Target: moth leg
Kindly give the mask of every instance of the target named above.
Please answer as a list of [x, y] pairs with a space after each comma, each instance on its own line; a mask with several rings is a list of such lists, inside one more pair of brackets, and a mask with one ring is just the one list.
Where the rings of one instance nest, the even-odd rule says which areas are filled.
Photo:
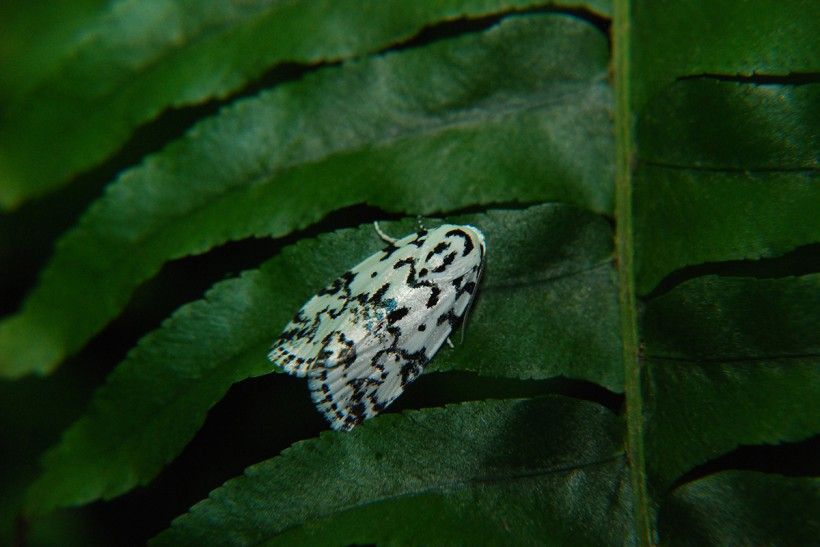
[[447, 337], [446, 342], [451, 349], [454, 349], [454, 346], [452, 342], [449, 337]]
[[378, 221], [374, 221], [374, 227], [377, 233], [380, 237], [382, 239], [391, 245], [396, 243], [398, 240], [397, 238], [393, 238], [384, 233], [380, 228]]

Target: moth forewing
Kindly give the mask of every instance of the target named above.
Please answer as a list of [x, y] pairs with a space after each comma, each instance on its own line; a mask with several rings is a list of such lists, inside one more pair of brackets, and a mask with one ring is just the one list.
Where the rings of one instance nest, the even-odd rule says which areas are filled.
[[444, 225], [432, 230], [423, 230], [394, 241], [340, 276], [307, 302], [274, 343], [268, 357], [292, 375], [308, 376], [312, 397], [333, 428], [348, 430], [381, 411], [403, 392], [405, 386], [419, 375], [465, 314], [474, 295], [482, 272], [485, 249], [483, 234], [472, 226]]

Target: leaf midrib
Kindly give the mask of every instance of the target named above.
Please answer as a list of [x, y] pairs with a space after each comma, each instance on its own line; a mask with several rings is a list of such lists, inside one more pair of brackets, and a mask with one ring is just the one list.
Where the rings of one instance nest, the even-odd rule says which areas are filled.
[[613, 69], [615, 84], [615, 133], [616, 155], [615, 193], [616, 249], [618, 264], [618, 291], [624, 377], [626, 425], [626, 443], [629, 462], [633, 501], [633, 524], [638, 545], [647, 546], [654, 544], [654, 522], [648, 490], [644, 444], [641, 363], [639, 352], [637, 325], [638, 310], [634, 278], [634, 238], [632, 222], [632, 171], [636, 158], [634, 147], [633, 120], [631, 101], [630, 27], [632, 22], [630, 0], [614, 0], [612, 31], [613, 55]]

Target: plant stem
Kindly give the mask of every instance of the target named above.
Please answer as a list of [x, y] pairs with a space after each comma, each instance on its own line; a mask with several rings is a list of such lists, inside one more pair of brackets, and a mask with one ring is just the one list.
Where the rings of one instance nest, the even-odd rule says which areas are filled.
[[614, 51], [613, 55], [616, 103], [615, 127], [616, 137], [616, 242], [619, 277], [619, 289], [620, 327], [625, 384], [627, 440], [627, 451], [629, 456], [633, 502], [633, 523], [639, 545], [654, 545], [653, 522], [650, 500], [648, 496], [643, 438], [643, 421], [641, 379], [641, 365], [638, 352], [637, 314], [634, 278], [634, 260], [632, 210], [632, 176], [633, 150], [632, 117], [630, 98], [630, 0], [616, 0], [612, 27]]

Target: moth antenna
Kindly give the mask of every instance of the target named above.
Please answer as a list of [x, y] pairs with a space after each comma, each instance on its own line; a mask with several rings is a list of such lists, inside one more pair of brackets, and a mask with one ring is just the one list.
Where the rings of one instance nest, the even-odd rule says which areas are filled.
[[375, 230], [381, 239], [392, 245], [396, 243], [398, 239], [389, 236], [381, 230], [378, 221], [374, 221], [374, 226]]

